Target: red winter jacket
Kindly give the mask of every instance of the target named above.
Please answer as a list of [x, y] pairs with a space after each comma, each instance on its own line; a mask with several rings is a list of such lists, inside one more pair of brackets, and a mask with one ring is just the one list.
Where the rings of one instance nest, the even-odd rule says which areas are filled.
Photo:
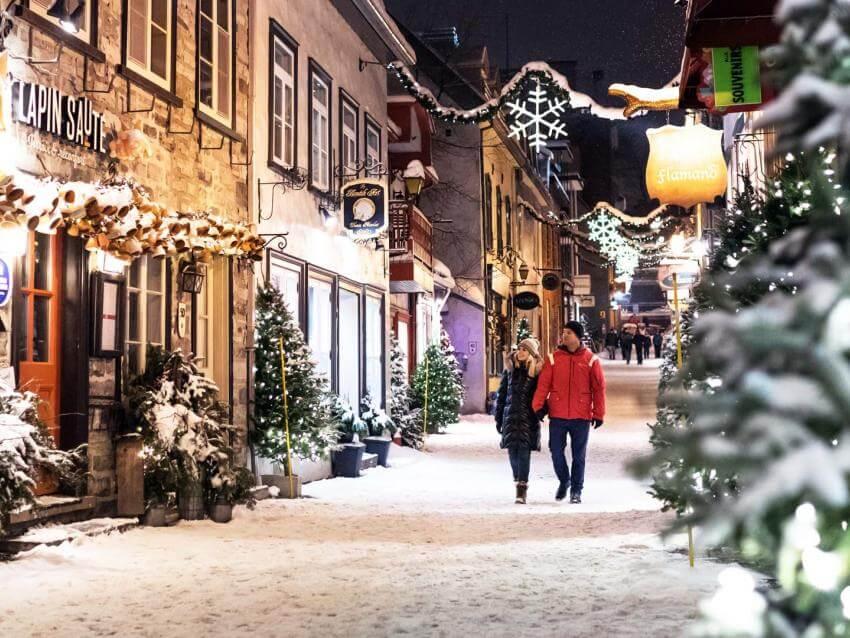
[[605, 420], [605, 380], [600, 359], [585, 347], [581, 347], [572, 354], [566, 348], [560, 347], [546, 359], [538, 383], [532, 404], [535, 412], [547, 405], [549, 418], [592, 420]]

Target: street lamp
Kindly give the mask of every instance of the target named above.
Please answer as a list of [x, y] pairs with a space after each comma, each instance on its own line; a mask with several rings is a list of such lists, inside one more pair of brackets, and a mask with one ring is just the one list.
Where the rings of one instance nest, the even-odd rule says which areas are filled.
[[528, 265], [524, 262], [522, 262], [518, 269], [519, 278], [522, 282], [526, 281], [529, 275], [529, 269]]
[[206, 273], [205, 267], [193, 261], [185, 263], [181, 272], [181, 291], [186, 293], [197, 294], [202, 291]]

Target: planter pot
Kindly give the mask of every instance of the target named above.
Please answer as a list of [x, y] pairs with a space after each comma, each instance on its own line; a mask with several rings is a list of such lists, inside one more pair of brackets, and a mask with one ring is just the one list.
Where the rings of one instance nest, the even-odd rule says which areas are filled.
[[292, 475], [292, 483], [290, 487], [290, 477], [285, 475], [274, 474], [272, 475], [262, 475], [261, 478], [263, 484], [270, 487], [276, 487], [279, 491], [277, 498], [300, 498], [302, 495], [302, 481], [299, 475]]
[[181, 518], [185, 520], [203, 520], [205, 517], [205, 509], [203, 489], [203, 483], [201, 479], [184, 485], [179, 488], [177, 493], [178, 509]]
[[167, 508], [163, 505], [152, 505], [146, 510], [141, 523], [146, 526], [157, 527], [162, 527], [166, 526], [166, 514]]
[[392, 443], [392, 439], [384, 437], [367, 437], [362, 440], [366, 446], [366, 452], [374, 454], [377, 454], [378, 459], [377, 459], [379, 466], [388, 467], [388, 458], [390, 447]]
[[217, 501], [210, 506], [209, 516], [211, 520], [217, 523], [227, 523], [232, 520], [233, 506], [231, 503], [221, 501]]
[[57, 492], [59, 488], [59, 481], [57, 476], [51, 471], [42, 467], [36, 467], [36, 485], [34, 491], [34, 496], [43, 496], [53, 494]]
[[334, 476], [349, 477], [353, 478], [360, 476], [360, 468], [363, 454], [366, 447], [363, 443], [349, 443], [343, 445], [340, 449], [333, 452], [333, 468]]

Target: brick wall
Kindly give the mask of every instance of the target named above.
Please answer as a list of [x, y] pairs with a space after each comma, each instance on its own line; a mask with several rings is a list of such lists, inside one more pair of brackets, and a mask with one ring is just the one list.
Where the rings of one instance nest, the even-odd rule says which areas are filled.
[[[98, 22], [99, 40], [95, 45], [106, 55], [106, 64], [88, 61], [88, 89], [112, 89], [105, 93], [83, 93], [84, 57], [67, 46], [59, 50], [56, 40], [19, 19], [7, 46], [12, 54], [47, 60], [59, 56], [58, 64], [31, 65], [16, 59], [9, 64], [13, 77], [53, 86], [70, 95], [89, 97], [96, 110], [104, 114], [108, 128], [122, 129], [139, 128], [150, 138], [154, 151], [153, 158], [133, 165], [120, 164], [119, 174], [134, 178], [152, 192], [155, 199], [174, 209], [186, 211], [211, 210], [235, 220], [249, 221], [246, 166], [231, 166], [230, 141], [226, 138], [220, 150], [200, 150], [199, 137], [200, 121], [195, 121], [192, 135], [168, 134], [168, 107], [158, 98], [150, 112], [124, 113], [130, 109], [144, 109], [151, 105], [151, 94], [131, 84], [130, 88], [123, 76], [114, 77], [121, 60], [122, 0], [100, 0]], [[108, 158], [59, 142], [56, 138], [16, 122], [14, 129], [18, 143], [18, 168], [39, 175], [51, 175], [64, 180], [97, 181], [105, 178]], [[196, 52], [195, 42], [196, 0], [177, 1], [177, 37], [174, 93], [183, 100], [183, 108], [171, 108], [171, 127], [186, 132], [193, 126], [195, 102]], [[246, 424], [246, 364], [244, 347], [249, 344], [253, 303], [251, 271], [238, 266], [232, 261], [234, 308], [234, 359], [231, 364], [234, 378], [234, 420], [241, 432], [240, 441], [244, 444]], [[90, 403], [89, 426], [91, 477], [90, 488], [94, 494], [105, 498], [114, 493], [114, 458], [112, 442], [115, 427], [113, 411], [94, 398]], [[247, 138], [248, 96], [248, 1], [238, 1], [236, 13], [236, 103], [234, 129]], [[116, 374], [107, 361], [92, 359], [90, 363], [91, 398], [108, 396], [115, 390]], [[176, 292], [172, 296], [172, 347], [190, 351], [189, 335], [182, 339], [176, 335]], [[203, 145], [217, 147], [223, 136], [204, 126]], [[246, 162], [247, 154], [244, 144], [232, 142], [233, 162]], [[8, 360], [8, 334], [0, 334], [0, 367]], [[29, 136], [48, 150], [37, 156], [24, 143]], [[60, 147], [79, 156], [79, 164], [53, 155]], [[8, 328], [11, 320], [7, 308], [0, 315]], [[226, 321], [229, 314], [224, 308], [217, 316]]]

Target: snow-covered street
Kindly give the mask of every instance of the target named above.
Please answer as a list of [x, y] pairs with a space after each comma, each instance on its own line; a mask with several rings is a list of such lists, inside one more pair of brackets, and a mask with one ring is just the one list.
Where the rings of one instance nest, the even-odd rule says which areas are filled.
[[471, 417], [442, 436], [430, 436], [427, 454], [393, 447], [392, 468], [371, 470], [361, 479], [338, 479], [306, 485], [302, 501], [265, 500], [253, 511], [240, 509], [232, 524], [182, 523], [173, 528], [146, 528], [33, 552], [13, 563], [0, 563], [0, 636], [42, 636], [348, 636], [680, 636], [696, 612], [698, 599], [712, 591], [721, 566], [701, 559], [692, 571], [684, 554], [663, 546], [656, 536], [667, 520], [640, 484], [629, 477], [622, 465], [648, 448], [646, 424], [653, 416], [657, 368], [627, 368], [619, 362], [607, 366], [609, 413], [604, 428], [591, 434], [583, 505], [554, 503], [555, 481], [547, 451], [533, 455], [528, 506], [514, 505], [510, 471], [490, 417]]

